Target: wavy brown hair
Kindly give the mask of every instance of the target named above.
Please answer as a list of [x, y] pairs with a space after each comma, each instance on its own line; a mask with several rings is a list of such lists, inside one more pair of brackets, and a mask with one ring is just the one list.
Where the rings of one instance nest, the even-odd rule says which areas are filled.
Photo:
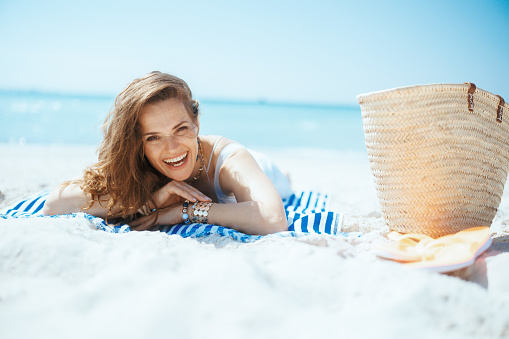
[[[77, 182], [83, 191], [91, 195], [91, 199], [83, 208], [88, 210], [95, 202], [108, 209], [107, 221], [128, 221], [133, 219], [138, 210], [147, 204], [155, 206], [150, 194], [171, 180], [154, 169], [144, 155], [143, 148], [142, 132], [139, 120], [143, 108], [146, 104], [155, 103], [169, 99], [176, 99], [183, 103], [190, 117], [196, 122], [199, 114], [198, 102], [192, 99], [192, 93], [185, 81], [172, 75], [155, 71], [133, 81], [116, 97], [115, 104], [104, 121], [103, 128], [104, 138], [98, 150], [98, 162], [85, 170], [83, 178]], [[158, 216], [156, 211], [154, 222]]]

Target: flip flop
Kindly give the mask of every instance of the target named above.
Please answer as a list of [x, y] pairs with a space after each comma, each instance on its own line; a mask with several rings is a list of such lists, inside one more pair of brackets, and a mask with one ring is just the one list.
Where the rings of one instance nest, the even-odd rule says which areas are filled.
[[391, 232], [387, 237], [394, 242], [390, 245], [374, 247], [373, 252], [378, 256], [385, 259], [401, 262], [404, 268], [411, 269], [417, 269], [442, 273], [453, 271], [472, 265], [477, 257], [489, 248], [492, 242], [489, 227], [475, 227], [458, 232], [455, 234], [444, 236], [434, 239], [428, 236], [420, 234], [410, 234], [402, 235], [396, 232]]

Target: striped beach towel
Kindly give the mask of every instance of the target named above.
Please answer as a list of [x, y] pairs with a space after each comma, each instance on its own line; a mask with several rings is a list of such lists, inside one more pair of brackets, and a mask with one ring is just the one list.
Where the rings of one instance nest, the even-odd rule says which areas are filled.
[[[304, 191], [292, 195], [283, 201], [288, 224], [288, 231], [276, 233], [276, 235], [286, 237], [294, 237], [312, 233], [321, 234], [342, 235], [347, 236], [341, 230], [344, 215], [329, 210], [327, 195], [309, 191]], [[41, 212], [49, 192], [42, 192], [34, 196], [18, 203], [0, 214], [0, 219], [21, 218], [86, 218], [95, 229], [113, 233], [124, 233], [132, 231], [128, 225], [108, 225], [103, 219], [84, 213], [76, 213], [53, 216], [44, 216]], [[181, 224], [159, 227], [159, 231], [172, 235], [179, 235], [183, 237], [191, 237], [195, 238], [216, 235], [227, 237], [242, 242], [252, 242], [260, 239], [265, 236], [248, 235], [229, 228], [211, 224]]]

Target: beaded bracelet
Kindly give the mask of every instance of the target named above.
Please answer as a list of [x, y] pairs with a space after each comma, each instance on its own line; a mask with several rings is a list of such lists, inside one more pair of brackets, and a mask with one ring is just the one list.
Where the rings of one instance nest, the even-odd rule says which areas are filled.
[[189, 201], [187, 200], [183, 203], [183, 207], [182, 211], [183, 215], [184, 223], [187, 224], [191, 223], [191, 221], [187, 212], [188, 207], [189, 205]]
[[199, 202], [195, 202], [193, 205], [193, 212], [192, 221], [195, 223], [207, 223], [208, 221], [208, 213], [212, 203]]

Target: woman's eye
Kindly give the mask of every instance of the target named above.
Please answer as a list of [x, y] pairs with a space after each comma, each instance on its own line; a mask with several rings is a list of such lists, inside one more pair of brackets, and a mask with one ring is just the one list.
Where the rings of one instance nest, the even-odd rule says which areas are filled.
[[147, 142], [159, 140], [159, 137], [157, 136], [151, 136], [146, 139]]
[[187, 126], [183, 126], [179, 127], [176, 131], [176, 135], [182, 135], [186, 133], [188, 131], [189, 127]]

